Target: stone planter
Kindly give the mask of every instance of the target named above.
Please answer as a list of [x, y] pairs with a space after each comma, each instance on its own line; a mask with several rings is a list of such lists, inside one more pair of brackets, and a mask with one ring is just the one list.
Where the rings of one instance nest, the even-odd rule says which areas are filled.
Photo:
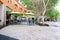
[[38, 23], [38, 25], [43, 26], [50, 26], [48, 24], [44, 23]]
[[0, 28], [2, 28], [3, 27], [3, 23], [1, 21], [0, 23]]
[[4, 27], [3, 26], [3, 24], [0, 19], [0, 28]]

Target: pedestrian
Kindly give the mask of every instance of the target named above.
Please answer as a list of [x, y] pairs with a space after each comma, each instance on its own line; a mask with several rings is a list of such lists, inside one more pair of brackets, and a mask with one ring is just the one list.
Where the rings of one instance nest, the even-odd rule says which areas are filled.
[[31, 18], [28, 18], [28, 22], [30, 26], [31, 24]]
[[34, 18], [32, 18], [32, 24], [34, 24]]
[[10, 18], [11, 20], [11, 24], [15, 23], [14, 22], [14, 16], [12, 14]]

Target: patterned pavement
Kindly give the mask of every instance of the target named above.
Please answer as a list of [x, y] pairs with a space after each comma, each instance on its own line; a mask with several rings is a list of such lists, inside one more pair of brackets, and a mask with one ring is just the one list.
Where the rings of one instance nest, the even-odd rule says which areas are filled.
[[[31, 25], [10, 25], [0, 30], [0, 40], [5, 40], [3, 39], [8, 40], [10, 39], [11, 40], [60, 40], [60, 27], [56, 27], [50, 26], [49, 27], [45, 26]], [[3, 36], [3, 37], [2, 38], [2, 36]]]

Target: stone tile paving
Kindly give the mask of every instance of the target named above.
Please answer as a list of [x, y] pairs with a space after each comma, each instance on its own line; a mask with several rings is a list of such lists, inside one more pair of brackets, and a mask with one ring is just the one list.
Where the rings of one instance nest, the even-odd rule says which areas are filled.
[[19, 40], [60, 40], [60, 27], [55, 27], [51, 26], [53, 27], [49, 26], [51, 27], [44, 26], [32, 25], [33, 26], [29, 25], [11, 25], [9, 26], [8, 26], [0, 30], [0, 34], [5, 35], [10, 37], [15, 38]]
[[60, 28], [60, 22], [45, 22], [45, 23], [50, 25], [48, 26], [53, 26], [57, 27], [58, 25]]

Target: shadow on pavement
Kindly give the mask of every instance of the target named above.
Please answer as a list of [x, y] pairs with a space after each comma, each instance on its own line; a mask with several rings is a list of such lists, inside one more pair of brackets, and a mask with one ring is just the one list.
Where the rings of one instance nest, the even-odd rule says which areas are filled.
[[18, 39], [10, 37], [0, 34], [0, 40], [18, 40]]

